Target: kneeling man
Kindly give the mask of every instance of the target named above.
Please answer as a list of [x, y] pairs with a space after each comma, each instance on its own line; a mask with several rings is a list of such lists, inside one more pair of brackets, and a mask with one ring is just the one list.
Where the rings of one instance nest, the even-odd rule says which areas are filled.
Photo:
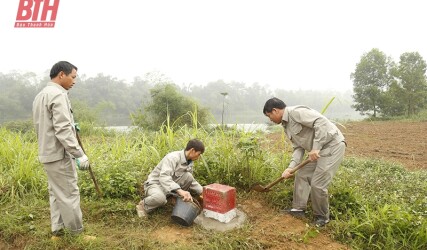
[[175, 151], [167, 154], [154, 169], [149, 175], [147, 180], [144, 183], [145, 196], [136, 207], [137, 211], [139, 217], [146, 217], [148, 213], [161, 206], [164, 206], [167, 202], [167, 197], [174, 193], [182, 197], [184, 201], [193, 201], [192, 195], [197, 196], [202, 195], [203, 187], [193, 178], [193, 161], [197, 160], [201, 154], [203, 154], [205, 149], [203, 143], [196, 139], [192, 139], [187, 144], [186, 149], [179, 151]]

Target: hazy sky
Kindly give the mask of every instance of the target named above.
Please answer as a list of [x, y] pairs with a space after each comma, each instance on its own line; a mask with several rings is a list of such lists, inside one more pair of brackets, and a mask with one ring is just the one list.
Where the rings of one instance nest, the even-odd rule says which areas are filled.
[[218, 80], [243, 82], [249, 84], [256, 82], [273, 88], [290, 89], [325, 89], [344, 90], [353, 89], [350, 77], [362, 55], [376, 47], [398, 62], [401, 53], [417, 51], [427, 60], [427, 0], [300, 0], [296, 1], [276, 0], [217, 0], [213, 1], [197, 0], [123, 0], [117, 1], [95, 0], [60, 0], [55, 28], [14, 28], [19, 0], [1, 0], [0, 5], [0, 72], [8, 74], [11, 70], [30, 71], [42, 74], [59, 60], [67, 60], [79, 67], [78, 73], [93, 76], [100, 72], [129, 82], [136, 76], [144, 76], [147, 72], [160, 71], [178, 84], [201, 85]]

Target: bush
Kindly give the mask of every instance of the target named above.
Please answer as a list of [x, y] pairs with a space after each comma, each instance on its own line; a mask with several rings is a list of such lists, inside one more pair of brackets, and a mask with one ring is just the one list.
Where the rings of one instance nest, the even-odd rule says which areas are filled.
[[0, 127], [3, 127], [13, 132], [20, 132], [25, 133], [29, 132], [34, 131], [34, 126], [32, 120], [18, 120], [16, 121], [11, 121], [3, 123], [4, 124]]

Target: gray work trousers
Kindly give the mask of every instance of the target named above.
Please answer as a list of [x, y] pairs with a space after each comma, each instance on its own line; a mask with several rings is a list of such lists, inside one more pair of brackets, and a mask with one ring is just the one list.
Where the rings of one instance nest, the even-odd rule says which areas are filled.
[[[157, 182], [153, 183], [144, 184], [145, 196], [147, 196], [143, 199], [144, 203], [144, 208], [146, 211], [148, 213], [161, 206], [165, 205], [167, 202], [167, 196], [170, 194]], [[200, 186], [194, 187], [192, 185], [194, 178], [192, 174], [187, 172], [182, 175], [179, 179], [175, 181], [181, 188], [183, 190], [188, 191], [193, 195], [200, 195], [203, 191]]]
[[293, 198], [293, 208], [298, 209], [306, 210], [309, 196], [311, 197], [313, 216], [329, 220], [330, 213], [329, 212], [329, 205], [328, 188], [336, 172], [344, 157], [346, 145], [343, 141], [333, 146], [325, 148], [320, 151], [320, 158], [315, 162], [311, 162], [299, 170], [297, 172], [295, 176]]
[[76, 234], [81, 232], [83, 228], [82, 214], [80, 206], [80, 196], [79, 189], [77, 185], [78, 180], [75, 161], [67, 155], [64, 159], [49, 163], [44, 163], [44, 168], [48, 178], [48, 186], [50, 207], [51, 219], [51, 226], [52, 232], [54, 232], [65, 228]]

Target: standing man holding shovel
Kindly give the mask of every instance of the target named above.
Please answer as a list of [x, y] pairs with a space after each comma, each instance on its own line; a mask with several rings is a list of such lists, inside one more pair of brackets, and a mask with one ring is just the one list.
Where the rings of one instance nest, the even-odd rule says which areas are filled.
[[[48, 184], [51, 220], [52, 240], [63, 234], [66, 230], [75, 235], [80, 234], [83, 230], [82, 212], [80, 206], [80, 196], [79, 189], [77, 185], [77, 173], [76, 168], [86, 171], [89, 167], [89, 160], [79, 144], [76, 134], [76, 130], [70, 101], [68, 97], [68, 90], [75, 84], [75, 80], [77, 76], [77, 67], [70, 63], [65, 61], [60, 61], [51, 68], [50, 75], [51, 81], [38, 94], [35, 98], [33, 104], [33, 120], [38, 141], [38, 156], [39, 160], [43, 165], [48, 178]], [[84, 240], [91, 240], [96, 237], [85, 235]]]
[[311, 162], [297, 172], [295, 177], [292, 208], [284, 211], [296, 217], [304, 217], [309, 195], [311, 198], [312, 208], [315, 219], [315, 226], [322, 227], [328, 223], [330, 218], [329, 205], [328, 188], [336, 172], [344, 157], [346, 144], [344, 136], [336, 126], [324, 116], [318, 112], [306, 106], [293, 106], [287, 107], [283, 101], [277, 98], [271, 98], [265, 104], [263, 112], [271, 121], [277, 124], [282, 124], [286, 134], [292, 143], [293, 149], [292, 159], [287, 169], [282, 173], [282, 177], [289, 178], [293, 176], [292, 169], [301, 162], [306, 151]]

